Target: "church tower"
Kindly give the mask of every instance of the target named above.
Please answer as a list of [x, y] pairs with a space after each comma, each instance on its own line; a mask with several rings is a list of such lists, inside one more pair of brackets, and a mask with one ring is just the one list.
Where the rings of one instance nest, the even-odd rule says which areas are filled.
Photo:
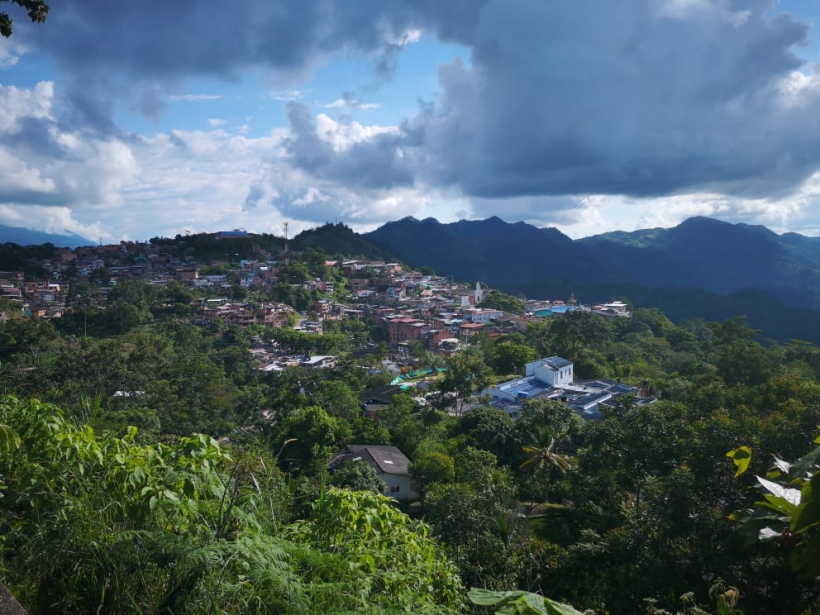
[[480, 282], [476, 282], [475, 293], [474, 291], [475, 304], [476, 304], [480, 303], [483, 299], [483, 292], [481, 288]]

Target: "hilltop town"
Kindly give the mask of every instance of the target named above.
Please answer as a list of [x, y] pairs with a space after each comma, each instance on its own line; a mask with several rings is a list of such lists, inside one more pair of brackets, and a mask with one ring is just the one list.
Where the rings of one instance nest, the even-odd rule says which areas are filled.
[[[418, 350], [445, 358], [468, 346], [480, 336], [494, 338], [526, 330], [529, 323], [577, 311], [597, 314], [607, 318], [630, 317], [628, 306], [621, 300], [585, 306], [575, 300], [536, 301], [505, 296], [478, 282], [469, 285], [429, 271], [414, 270], [401, 263], [361, 258], [321, 258], [321, 253], [311, 248], [308, 253], [287, 250], [267, 251], [245, 231], [226, 231], [214, 234], [208, 252], [219, 251], [220, 240], [232, 242], [224, 256], [202, 260], [182, 237], [175, 241], [132, 242], [76, 248], [53, 248], [48, 255], [32, 256], [26, 262], [40, 275], [18, 271], [0, 271], [1, 322], [23, 314], [50, 321], [106, 308], [117, 288], [136, 285], [149, 290], [161, 309], [174, 318], [184, 318], [197, 325], [249, 328], [255, 325], [320, 336], [329, 324], [352, 321], [378, 327], [383, 333], [385, 366], [397, 374], [419, 367]], [[301, 353], [296, 345], [252, 335], [252, 355], [261, 371], [280, 371], [288, 367], [322, 368], [335, 365], [338, 355]], [[517, 405], [504, 402], [498, 394], [504, 386], [487, 391], [497, 404], [517, 416]], [[372, 340], [352, 350], [377, 352]], [[566, 388], [550, 392], [565, 400], [573, 394]]]

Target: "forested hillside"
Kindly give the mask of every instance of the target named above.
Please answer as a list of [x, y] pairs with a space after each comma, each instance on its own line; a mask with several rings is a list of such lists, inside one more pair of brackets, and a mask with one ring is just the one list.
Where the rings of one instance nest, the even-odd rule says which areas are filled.
[[[650, 602], [656, 610], [758, 614], [817, 612], [817, 593], [811, 496], [775, 517], [807, 509], [794, 533], [779, 532], [764, 544], [729, 517], [761, 499], [756, 480], [778, 460], [793, 461], [814, 450], [820, 416], [820, 349], [806, 342], [761, 345], [744, 320], [672, 322], [656, 309], [636, 309], [632, 317], [608, 320], [584, 311], [529, 324], [526, 331], [494, 338], [482, 337], [449, 358], [413, 346], [417, 368], [444, 367], [425, 406], [400, 392], [375, 417], [362, 415], [361, 395], [394, 379], [381, 361], [389, 353], [381, 327], [364, 321], [326, 321], [323, 336], [282, 328], [192, 323], [187, 319], [194, 299], [179, 286], [163, 291], [135, 281], [118, 285], [105, 301], [78, 304], [58, 323], [17, 316], [0, 326], [2, 397], [0, 414], [0, 576], [31, 613], [488, 612], [468, 598], [467, 589], [526, 590], [601, 613], [642, 613]], [[659, 402], [641, 406], [626, 398], [601, 410], [602, 419], [586, 421], [560, 401], [527, 401], [518, 420], [474, 397], [489, 384], [520, 375], [527, 361], [555, 355], [574, 361], [576, 379], [612, 378], [637, 387]], [[335, 454], [349, 444], [396, 445], [408, 458], [419, 502], [398, 505], [378, 494], [385, 486], [369, 464], [330, 467]], [[340, 358], [333, 368], [261, 371], [250, 353], [253, 338]], [[747, 471], [738, 477], [729, 450], [751, 454]], [[292, 267], [321, 267], [323, 260], [309, 256]], [[756, 527], [776, 526], [781, 521], [764, 519]], [[801, 467], [815, 471], [812, 456]]]
[[820, 239], [793, 234], [778, 235], [764, 227], [727, 223], [708, 218], [692, 218], [673, 228], [608, 233], [575, 241], [552, 228], [540, 229], [522, 222], [507, 223], [496, 217], [490, 219], [443, 224], [433, 219], [419, 220], [408, 218], [386, 224], [365, 236], [392, 248], [404, 259], [416, 266], [426, 266], [459, 279], [476, 279], [512, 294], [522, 293], [530, 298], [567, 297], [572, 291], [583, 302], [602, 296], [628, 296], [639, 305], [660, 308], [676, 321], [700, 317], [719, 321], [743, 313], [753, 326], [764, 329], [769, 336], [784, 340], [795, 338], [820, 342], [820, 329], [816, 326], [820, 295]]

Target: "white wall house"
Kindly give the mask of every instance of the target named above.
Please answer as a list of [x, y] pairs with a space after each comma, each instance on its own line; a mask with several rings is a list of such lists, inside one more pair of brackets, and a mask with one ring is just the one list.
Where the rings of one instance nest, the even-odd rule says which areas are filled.
[[486, 323], [493, 319], [501, 318], [504, 314], [504, 311], [486, 308], [485, 309], [479, 308], [470, 308], [464, 310], [464, 317], [474, 323]]
[[526, 366], [525, 376], [534, 376], [543, 382], [554, 387], [559, 387], [571, 384], [574, 380], [573, 369], [573, 363], [569, 360], [555, 356], [528, 363]]
[[409, 471], [410, 461], [397, 447], [382, 445], [350, 445], [331, 462], [331, 467], [344, 463], [366, 462], [370, 464], [386, 484], [384, 495], [399, 500], [415, 500], [419, 497], [413, 488], [412, 480]]

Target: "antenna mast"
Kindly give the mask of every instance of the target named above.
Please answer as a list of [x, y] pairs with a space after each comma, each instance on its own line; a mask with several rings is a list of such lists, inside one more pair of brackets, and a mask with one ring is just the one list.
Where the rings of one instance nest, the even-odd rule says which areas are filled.
[[285, 240], [285, 250], [286, 266], [289, 266], [289, 261], [288, 234], [288, 230], [289, 222], [284, 222]]

